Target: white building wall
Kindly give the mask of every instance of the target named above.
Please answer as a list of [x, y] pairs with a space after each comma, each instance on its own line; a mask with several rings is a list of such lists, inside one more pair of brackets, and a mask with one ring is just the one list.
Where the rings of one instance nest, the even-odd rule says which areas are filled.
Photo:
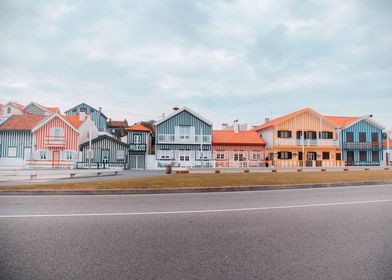
[[262, 137], [263, 139], [266, 143], [266, 149], [272, 149], [274, 143], [273, 142], [273, 127], [269, 127], [269, 128], [264, 129], [258, 132]]

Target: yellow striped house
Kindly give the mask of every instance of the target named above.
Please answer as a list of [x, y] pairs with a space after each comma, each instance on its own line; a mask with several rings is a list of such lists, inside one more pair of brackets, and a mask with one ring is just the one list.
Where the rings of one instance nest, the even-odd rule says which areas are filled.
[[316, 111], [310, 108], [306, 108], [278, 118], [273, 120], [267, 121], [263, 124], [253, 129], [266, 141], [266, 152], [274, 167], [296, 168], [304, 166], [309, 167], [324, 167], [343, 166], [342, 156], [339, 144], [337, 130], [337, 125], [326, 118]]

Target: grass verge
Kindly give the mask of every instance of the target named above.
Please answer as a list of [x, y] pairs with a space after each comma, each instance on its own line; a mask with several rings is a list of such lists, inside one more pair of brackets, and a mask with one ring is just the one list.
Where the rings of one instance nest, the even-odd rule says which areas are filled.
[[22, 186], [5, 186], [0, 188], [0, 190], [110, 190], [117, 189], [121, 190], [130, 189], [165, 189], [188, 188], [209, 188], [248, 186], [267, 186], [282, 185], [305, 184], [322, 184], [350, 182], [354, 182], [385, 181], [392, 180], [392, 171], [361, 171], [343, 172], [327, 172], [275, 173], [232, 173], [210, 174], [190, 174], [162, 176], [144, 178], [103, 181], [72, 183], [50, 184], [20, 185]]

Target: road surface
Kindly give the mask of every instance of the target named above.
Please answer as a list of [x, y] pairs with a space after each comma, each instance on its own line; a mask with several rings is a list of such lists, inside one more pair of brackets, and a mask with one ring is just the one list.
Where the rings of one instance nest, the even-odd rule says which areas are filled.
[[224, 193], [137, 195], [26, 196], [0, 196], [0, 279], [214, 279], [392, 279], [392, 185], [372, 186]]

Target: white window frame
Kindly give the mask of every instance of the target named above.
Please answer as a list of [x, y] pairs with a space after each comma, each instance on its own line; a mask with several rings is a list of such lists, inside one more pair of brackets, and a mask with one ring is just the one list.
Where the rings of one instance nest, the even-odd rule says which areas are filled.
[[[50, 136], [56, 137], [60, 137], [64, 136], [64, 129], [60, 127], [54, 127], [52, 128], [51, 128], [50, 132]], [[58, 134], [54, 132], [60, 132], [59, 135], [55, 135]]]
[[140, 134], [134, 134], [133, 137], [133, 143], [136, 144], [141, 144], [142, 142], [142, 135]]
[[190, 126], [180, 126], [179, 129], [179, 138], [182, 140], [189, 140], [190, 138], [191, 129]]
[[42, 160], [47, 160], [48, 158], [48, 151], [44, 150], [40, 150], [39, 152], [38, 150], [39, 159]]
[[9, 147], [8, 148], [8, 157], [16, 158], [17, 156], [17, 147], [15, 146], [11, 146]]

